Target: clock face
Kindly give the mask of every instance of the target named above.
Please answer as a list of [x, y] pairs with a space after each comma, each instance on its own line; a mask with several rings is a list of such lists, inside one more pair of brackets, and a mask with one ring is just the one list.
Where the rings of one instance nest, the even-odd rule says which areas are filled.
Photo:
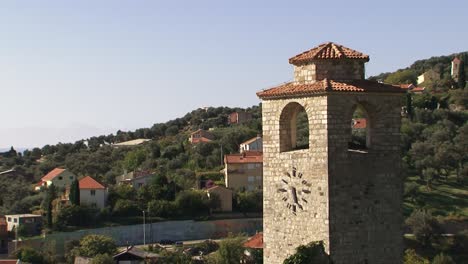
[[302, 211], [306, 209], [304, 207], [307, 202], [308, 204], [307, 196], [311, 193], [310, 188], [310, 184], [303, 178], [303, 174], [297, 171], [297, 170], [294, 166], [290, 172], [285, 172], [280, 183], [281, 187], [276, 190], [283, 195], [282, 202], [283, 200], [287, 207], [295, 216], [299, 210]]

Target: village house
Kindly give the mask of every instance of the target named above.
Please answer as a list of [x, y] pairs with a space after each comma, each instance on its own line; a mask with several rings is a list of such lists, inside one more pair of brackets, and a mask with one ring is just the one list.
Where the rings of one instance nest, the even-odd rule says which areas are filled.
[[46, 175], [42, 177], [40, 182], [36, 184], [35, 188], [36, 192], [42, 188], [46, 188], [52, 184], [56, 187], [65, 189], [65, 188], [70, 186], [72, 182], [76, 179], [76, 175], [69, 171], [65, 169], [61, 168], [55, 168]]
[[202, 143], [211, 142], [214, 138], [213, 134], [205, 130], [199, 129], [196, 131], [191, 133], [190, 136], [189, 141], [191, 144], [195, 144]]
[[263, 234], [264, 233], [261, 232], [257, 233], [253, 236], [249, 238], [245, 243], [244, 241], [243, 247], [245, 248], [244, 252], [245, 258], [246, 259], [240, 262], [245, 264], [250, 263], [254, 263], [251, 261], [255, 260], [253, 258], [255, 252], [253, 251], [262, 251], [263, 249]]
[[246, 122], [252, 120], [252, 114], [244, 111], [240, 111], [238, 112], [234, 112], [228, 115], [228, 123], [231, 124], [241, 124]]
[[106, 187], [101, 184], [91, 177], [87, 176], [79, 180], [80, 200], [80, 204], [84, 204], [97, 207], [97, 208], [102, 209], [106, 206], [107, 192]]
[[246, 151], [263, 151], [262, 137], [261, 136], [257, 136], [244, 142], [240, 144], [240, 152], [242, 153]]
[[[413, 84], [400, 84], [399, 87], [407, 91], [412, 93], [419, 94], [425, 91], [425, 88], [423, 87], [418, 87]], [[424, 78], [424, 76], [422, 75], [420, 76], [423, 76], [421, 80], [425, 79]]]
[[152, 172], [148, 171], [133, 171], [116, 177], [116, 180], [117, 184], [121, 185], [125, 184], [130, 185], [137, 190], [146, 185], [150, 183], [151, 180], [154, 175]]
[[435, 81], [440, 80], [440, 73], [436, 72], [436, 71], [431, 69], [425, 72], [417, 77], [417, 83], [418, 85], [425, 82]]
[[232, 212], [232, 205], [233, 191], [222, 186], [217, 185], [207, 189], [206, 190], [208, 197], [210, 198], [214, 195], [218, 196], [218, 197], [220, 201], [220, 207], [214, 210], [214, 211], [227, 212]]
[[233, 154], [225, 155], [224, 159], [225, 165], [224, 171], [225, 177], [225, 183], [226, 187], [235, 190], [249, 190], [261, 189], [263, 185], [263, 157], [262, 152], [256, 151], [246, 151], [240, 154]]
[[12, 231], [19, 226], [22, 226], [27, 234], [32, 236], [33, 235], [37, 235], [41, 233], [42, 225], [42, 217], [41, 215], [29, 214], [17, 214], [15, 215], [5, 215], [5, 216], [7, 223], [7, 231]]

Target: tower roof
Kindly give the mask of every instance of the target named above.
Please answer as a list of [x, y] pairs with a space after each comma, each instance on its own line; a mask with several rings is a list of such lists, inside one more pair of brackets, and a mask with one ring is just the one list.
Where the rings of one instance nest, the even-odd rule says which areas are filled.
[[357, 51], [343, 46], [332, 42], [328, 42], [320, 45], [309, 50], [299, 54], [289, 59], [289, 63], [295, 65], [304, 63], [309, 62], [313, 60], [325, 60], [348, 59], [355, 59], [360, 60], [369, 61], [369, 56]]
[[355, 92], [359, 93], [374, 92], [399, 93], [404, 93], [407, 91], [398, 86], [390, 85], [367, 80], [336, 81], [328, 79], [324, 79], [314, 83], [298, 84], [292, 83], [288, 83], [275, 87], [258, 92], [256, 95], [262, 99], [274, 99], [292, 97], [298, 97], [327, 92]]

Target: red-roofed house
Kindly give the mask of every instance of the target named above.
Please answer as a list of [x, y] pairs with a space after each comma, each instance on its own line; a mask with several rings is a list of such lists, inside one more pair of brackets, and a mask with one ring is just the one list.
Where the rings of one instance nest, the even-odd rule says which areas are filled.
[[249, 248], [258, 249], [262, 249], [263, 247], [263, 232], [262, 234], [261, 232], [256, 234], [247, 240], [243, 245], [244, 247]]
[[17, 264], [24, 263], [22, 262], [18, 259], [19, 260], [15, 259], [2, 259], [4, 260], [0, 260], [0, 264]]
[[200, 129], [192, 133], [191, 134], [189, 139], [190, 143], [194, 144], [201, 143], [211, 142], [214, 138], [214, 137], [210, 132]]
[[246, 151], [241, 154], [233, 154], [225, 155], [224, 159], [225, 165], [224, 171], [225, 177], [225, 184], [227, 188], [235, 189], [236, 190], [241, 189], [250, 190], [261, 189], [263, 185], [263, 156], [262, 152], [258, 151]]
[[55, 168], [43, 177], [42, 177], [40, 182], [36, 184], [35, 189], [35, 190], [39, 190], [42, 188], [46, 188], [52, 184], [57, 187], [60, 188], [64, 188], [64, 189], [70, 186], [72, 182], [76, 179], [76, 175], [75, 175], [71, 172], [65, 169], [59, 168]]
[[79, 180], [80, 198], [80, 204], [85, 204], [89, 205], [94, 206], [101, 209], [106, 206], [107, 192], [107, 188], [91, 177], [87, 176]]

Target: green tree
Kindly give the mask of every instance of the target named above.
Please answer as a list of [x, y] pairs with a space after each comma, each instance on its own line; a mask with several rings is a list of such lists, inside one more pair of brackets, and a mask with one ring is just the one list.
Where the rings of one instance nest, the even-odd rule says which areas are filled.
[[55, 185], [51, 184], [52, 185], [48, 186], [45, 202], [46, 218], [47, 226], [50, 228], [54, 227], [53, 226], [53, 202], [57, 197], [57, 193]]
[[417, 254], [415, 250], [413, 249], [408, 249], [405, 251], [404, 258], [404, 264], [429, 264], [429, 260], [426, 259]]
[[398, 71], [387, 76], [384, 81], [385, 83], [394, 84], [411, 84], [409, 83], [415, 84], [417, 79], [417, 75], [414, 70], [408, 69], [404, 69], [406, 70], [398, 70]]
[[236, 264], [240, 263], [241, 259], [242, 259], [244, 250], [243, 243], [245, 239], [244, 237], [229, 236], [227, 239], [225, 239], [219, 243], [219, 247], [216, 258], [217, 259], [216, 263], [223, 264]]
[[406, 96], [406, 111], [410, 120], [413, 120], [414, 113], [413, 106], [413, 102], [412, 104], [413, 98], [412, 100], [412, 95], [411, 93], [407, 93]]
[[461, 62], [459, 67], [458, 88], [463, 89], [465, 88], [466, 84], [466, 79], [464, 63], [466, 62], [462, 61]]
[[80, 244], [78, 248], [78, 252], [81, 256], [88, 257], [94, 257], [101, 254], [105, 254], [112, 255], [116, 253], [117, 249], [116, 245], [112, 238], [106, 236], [100, 235], [87, 235], [80, 240]]
[[433, 259], [432, 264], [456, 264], [450, 256], [443, 254], [445, 253], [440, 253]]
[[440, 227], [437, 221], [430, 213], [425, 210], [415, 210], [406, 220], [406, 224], [411, 228], [414, 235], [417, 241], [421, 243], [422, 246], [427, 247], [431, 246], [431, 242], [438, 238], [441, 232]]
[[77, 179], [75, 179], [72, 183], [70, 187], [69, 199], [72, 204], [75, 205], [79, 205], [80, 203], [80, 196], [79, 183]]
[[44, 258], [42, 257], [42, 253], [32, 248], [28, 247], [22, 247], [15, 252], [14, 255], [23, 262], [29, 263], [40, 264], [44, 263]]
[[193, 217], [194, 216], [206, 215], [209, 214], [209, 200], [205, 192], [201, 191], [191, 190], [186, 190], [177, 194], [175, 202], [179, 211], [184, 215]]
[[146, 159], [146, 157], [147, 153], [146, 153], [145, 149], [139, 149], [128, 152], [123, 162], [124, 168], [128, 170], [129, 171], [133, 171], [139, 167]]
[[296, 253], [290, 256], [284, 260], [283, 264], [294, 264], [315, 263], [326, 264], [331, 262], [329, 255], [325, 251], [324, 246], [322, 241], [317, 242], [312, 242], [307, 245], [300, 246], [296, 249]]
[[91, 264], [115, 264], [113, 257], [107, 254], [98, 254], [91, 260]]

